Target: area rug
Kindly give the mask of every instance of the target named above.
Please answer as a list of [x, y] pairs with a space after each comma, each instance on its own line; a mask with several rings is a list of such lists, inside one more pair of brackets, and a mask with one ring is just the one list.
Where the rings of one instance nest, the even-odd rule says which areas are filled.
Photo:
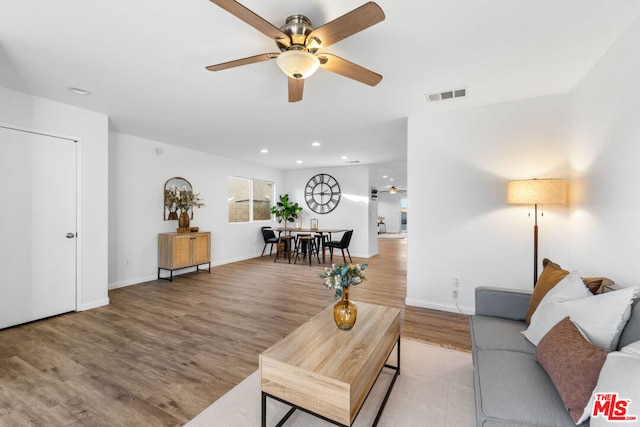
[[[408, 340], [401, 340], [401, 373], [396, 382], [379, 422], [378, 426], [424, 426], [455, 427], [475, 426], [475, 418], [472, 363], [471, 354]], [[229, 427], [248, 427], [259, 426], [261, 422], [261, 397], [258, 371], [256, 371], [188, 423], [188, 427], [222, 426]], [[392, 376], [392, 370], [384, 369], [354, 423], [354, 427], [371, 426]], [[296, 411], [286, 422], [284, 426], [315, 427], [334, 425], [301, 411]], [[267, 426], [274, 426], [288, 412], [289, 407], [272, 399], [267, 399]], [[395, 349], [389, 361], [395, 365]]]

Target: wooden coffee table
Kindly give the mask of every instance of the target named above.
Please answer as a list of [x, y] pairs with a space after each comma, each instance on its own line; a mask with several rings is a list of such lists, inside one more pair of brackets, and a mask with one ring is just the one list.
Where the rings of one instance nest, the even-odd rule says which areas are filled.
[[[266, 426], [266, 403], [267, 397], [286, 403], [292, 407], [278, 425], [282, 425], [296, 409], [300, 409], [338, 425], [351, 426], [384, 366], [395, 371], [374, 423], [377, 424], [396, 379], [400, 372], [400, 309], [357, 302], [358, 316], [354, 329], [347, 331], [338, 330], [333, 319], [333, 305], [324, 310], [260, 355], [260, 367], [262, 398], [262, 427]], [[397, 367], [386, 363], [395, 345], [397, 349]]]

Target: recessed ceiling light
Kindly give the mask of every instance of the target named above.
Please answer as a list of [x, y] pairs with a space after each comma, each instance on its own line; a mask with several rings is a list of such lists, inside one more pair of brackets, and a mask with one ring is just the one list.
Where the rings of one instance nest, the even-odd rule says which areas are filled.
[[265, 154], [269, 152], [268, 149], [262, 149], [261, 148], [260, 153]]
[[297, 164], [301, 164], [304, 162], [301, 160], [297, 160], [296, 162]]
[[386, 178], [385, 179], [389, 177], [387, 175], [383, 175], [382, 178]]
[[348, 158], [348, 156], [344, 155], [340, 158], [343, 160], [347, 160]]
[[388, 180], [393, 181], [394, 181], [394, 178], [391, 178]]
[[78, 95], [84, 96], [92, 94], [88, 91], [80, 88], [74, 87], [68, 87], [67, 90], [77, 95]]
[[317, 147], [319, 147], [321, 144], [318, 142], [316, 141], [312, 143], [312, 146]]

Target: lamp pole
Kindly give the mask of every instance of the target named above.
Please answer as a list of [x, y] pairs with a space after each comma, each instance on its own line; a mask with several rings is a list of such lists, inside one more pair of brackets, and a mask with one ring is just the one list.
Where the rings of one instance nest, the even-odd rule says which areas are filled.
[[535, 287], [538, 277], [538, 204], [566, 204], [566, 180], [562, 179], [532, 179], [530, 180], [523, 180], [509, 181], [507, 187], [507, 202], [511, 204], [521, 204], [534, 205], [534, 267], [533, 271], [534, 277], [533, 286]]
[[537, 212], [537, 204], [534, 204], [534, 218], [535, 216], [534, 223], [534, 260], [533, 279], [533, 283], [534, 289], [537, 283], [538, 253], [538, 225], [537, 221], [538, 217]]

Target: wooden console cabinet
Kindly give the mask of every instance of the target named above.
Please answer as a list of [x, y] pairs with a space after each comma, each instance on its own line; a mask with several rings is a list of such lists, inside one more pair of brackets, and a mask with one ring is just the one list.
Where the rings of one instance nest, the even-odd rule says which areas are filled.
[[[191, 267], [196, 267], [197, 271], [206, 271], [199, 268], [200, 265], [208, 264], [208, 271], [210, 274], [211, 268], [211, 232], [197, 232], [195, 233], [160, 233], [158, 236], [158, 279], [164, 279], [172, 281], [173, 270]], [[170, 273], [169, 277], [160, 277], [161, 270], [168, 270]]]

